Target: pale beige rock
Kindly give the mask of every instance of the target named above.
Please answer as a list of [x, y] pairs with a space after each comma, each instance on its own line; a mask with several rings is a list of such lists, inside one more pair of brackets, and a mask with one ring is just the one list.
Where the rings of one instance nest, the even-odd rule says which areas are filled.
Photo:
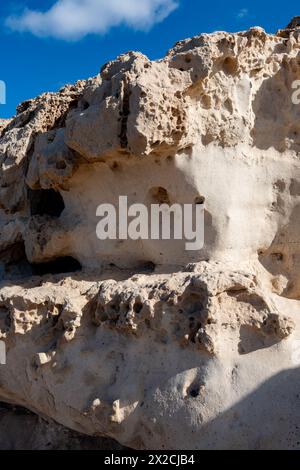
[[[299, 78], [300, 30], [296, 21], [272, 36], [257, 27], [244, 32], [206, 34], [177, 43], [162, 60], [153, 62], [140, 53], [130, 52], [105, 65], [97, 77], [68, 86], [56, 94], [45, 94], [20, 106], [16, 117], [3, 129], [0, 144], [0, 337], [7, 345], [7, 366], [0, 366], [0, 400], [25, 407], [84, 434], [110, 436], [128, 447], [142, 449], [299, 448], [297, 432], [300, 410], [297, 398], [300, 333], [300, 198], [300, 107], [292, 102], [292, 83]], [[96, 207], [102, 203], [117, 204], [119, 195], [128, 196], [128, 203], [194, 203], [205, 200], [205, 244], [203, 249], [192, 253], [185, 250], [185, 241], [96, 240]]]

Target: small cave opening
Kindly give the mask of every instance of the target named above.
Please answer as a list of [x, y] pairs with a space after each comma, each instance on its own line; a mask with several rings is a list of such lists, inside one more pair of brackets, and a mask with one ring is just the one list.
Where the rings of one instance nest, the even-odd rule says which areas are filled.
[[191, 397], [193, 398], [197, 398], [198, 397], [200, 393], [199, 389], [192, 389], [191, 391], [190, 389], [190, 393], [189, 391]]
[[236, 58], [232, 57], [226, 57], [224, 60], [222, 65], [223, 67], [224, 72], [228, 75], [233, 75], [237, 73], [238, 69], [238, 62]]
[[195, 399], [201, 396], [202, 392], [203, 392], [204, 386], [196, 380], [197, 381], [193, 383], [188, 387], [187, 392], [187, 396], [189, 396], [191, 398]]
[[33, 275], [42, 276], [50, 274], [51, 275], [63, 274], [67, 274], [81, 271], [82, 267], [78, 260], [72, 257], [69, 256], [65, 257], [61, 257], [49, 262], [36, 264], [31, 264], [32, 271]]
[[161, 187], [155, 187], [151, 189], [150, 188], [149, 194], [150, 200], [152, 204], [157, 204], [161, 205], [162, 204], [166, 204], [170, 205], [170, 198], [168, 192], [165, 188]]
[[41, 216], [46, 215], [53, 217], [60, 217], [65, 208], [64, 200], [59, 192], [52, 189], [47, 189], [33, 190], [28, 187], [28, 196], [30, 204], [30, 208], [31, 216], [35, 216], [37, 215]]
[[154, 263], [151, 261], [147, 262], [142, 262], [136, 267], [136, 271], [140, 273], [152, 273], [155, 271], [156, 267], [155, 263]]
[[195, 205], [204, 205], [206, 200], [204, 196], [200, 196], [200, 195], [196, 197], [194, 201]]
[[27, 259], [25, 249], [24, 243], [20, 241], [16, 243], [12, 246], [0, 252], [0, 281], [3, 281], [5, 279], [16, 279], [23, 278], [31, 276], [32, 272], [31, 266]]
[[63, 274], [68, 274], [82, 271], [82, 267], [79, 261], [70, 256], [62, 257], [56, 259], [48, 262], [36, 264], [30, 263], [27, 258], [24, 242], [19, 242], [4, 252], [0, 253], [0, 281], [6, 279], [24, 279], [33, 276], [39, 276]]

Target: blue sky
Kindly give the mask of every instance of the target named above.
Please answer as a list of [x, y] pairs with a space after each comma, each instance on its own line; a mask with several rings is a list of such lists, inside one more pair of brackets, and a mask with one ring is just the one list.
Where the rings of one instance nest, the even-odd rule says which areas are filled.
[[[129, 50], [139, 50], [152, 59], [160, 58], [178, 40], [205, 32], [211, 32], [216, 30], [239, 31], [255, 25], [263, 26], [268, 32], [274, 32], [288, 23], [293, 16], [300, 15], [299, 0], [290, 0], [286, 3], [262, 0], [230, 1], [226, 2], [219, 0], [206, 1], [192, 0], [123, 0], [131, 7], [130, 12], [106, 11], [104, 21], [102, 14], [84, 19], [81, 11], [71, 24], [71, 28], [79, 31], [76, 37], [70, 37], [70, 23], [68, 15], [60, 15], [58, 26], [54, 19], [48, 15], [23, 16], [24, 9], [48, 11], [58, 0], [15, 0], [7, 0], [0, 5], [1, 37], [1, 65], [0, 80], [6, 81], [7, 89], [6, 105], [0, 105], [0, 117], [4, 118], [12, 116], [18, 103], [46, 91], [55, 91], [65, 84], [74, 82], [78, 79], [96, 75], [104, 63]], [[164, 11], [151, 16], [151, 2], [164, 3]], [[148, 17], [140, 10], [137, 14], [134, 10], [135, 4], [138, 9], [143, 1], [150, 8]], [[79, 0], [59, 0], [63, 4], [80, 5]], [[121, 0], [105, 0], [108, 6]], [[97, 34], [85, 34], [90, 30], [100, 29]], [[122, 18], [122, 13], [128, 24], [116, 19], [118, 15]], [[81, 6], [83, 1], [93, 3], [104, 0], [81, 0]], [[85, 26], [79, 25], [81, 19]], [[114, 22], [119, 24], [111, 27]]]

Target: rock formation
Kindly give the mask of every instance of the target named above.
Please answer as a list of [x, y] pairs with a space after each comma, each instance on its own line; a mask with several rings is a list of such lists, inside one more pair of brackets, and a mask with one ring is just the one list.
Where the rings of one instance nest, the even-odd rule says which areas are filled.
[[47, 421], [19, 407], [15, 407], [5, 404], [0, 404], [0, 450], [92, 450], [111, 450], [116, 451], [125, 450], [119, 445], [110, 439], [86, 436], [67, 429], [48, 419]]
[[[24, 407], [81, 434], [113, 438], [123, 445], [136, 449], [244, 449], [299, 448], [300, 324], [300, 106], [292, 102], [293, 84], [300, 79], [300, 26], [296, 20], [273, 36], [256, 27], [244, 32], [203, 34], [177, 43], [162, 60], [153, 62], [140, 53], [130, 52], [105, 65], [98, 76], [20, 104], [16, 117], [2, 126], [0, 144], [0, 339], [6, 343], [7, 364], [0, 367], [0, 401]], [[205, 204], [205, 245], [200, 251], [185, 251], [184, 240], [97, 240], [97, 205], [104, 203], [117, 204], [120, 195], [127, 196], [129, 203]]]
[[8, 119], [0, 119], [0, 131], [1, 133], [3, 129], [9, 124], [10, 120]]

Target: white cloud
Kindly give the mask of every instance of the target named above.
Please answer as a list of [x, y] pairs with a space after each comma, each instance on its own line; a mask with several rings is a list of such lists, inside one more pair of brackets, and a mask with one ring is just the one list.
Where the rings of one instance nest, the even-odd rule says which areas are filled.
[[249, 10], [246, 8], [244, 8], [240, 10], [237, 15], [237, 18], [242, 19], [248, 16], [249, 14]]
[[153, 25], [162, 21], [173, 11], [178, 7], [179, 0], [57, 0], [49, 10], [45, 11], [39, 11], [26, 9], [20, 16], [11, 16], [7, 18], [6, 23], [8, 27], [13, 30], [23, 32], [30, 32], [35, 35], [41, 37], [53, 37], [68, 40], [77, 40], [89, 34], [104, 34], [111, 28], [116, 26], [123, 25], [139, 30], [149, 30]]

